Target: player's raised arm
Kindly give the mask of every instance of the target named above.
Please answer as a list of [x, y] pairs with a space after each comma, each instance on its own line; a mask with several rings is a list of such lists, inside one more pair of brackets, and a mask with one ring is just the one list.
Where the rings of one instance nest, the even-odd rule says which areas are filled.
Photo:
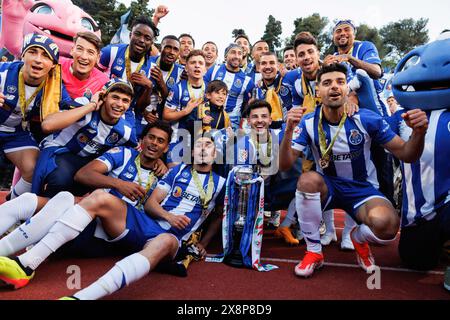
[[280, 149], [279, 163], [281, 171], [286, 171], [290, 169], [293, 165], [296, 160], [301, 156], [301, 152], [292, 148], [292, 141], [295, 129], [299, 125], [305, 111], [305, 108], [292, 108], [288, 113], [286, 123], [286, 127], [284, 136], [281, 144]]

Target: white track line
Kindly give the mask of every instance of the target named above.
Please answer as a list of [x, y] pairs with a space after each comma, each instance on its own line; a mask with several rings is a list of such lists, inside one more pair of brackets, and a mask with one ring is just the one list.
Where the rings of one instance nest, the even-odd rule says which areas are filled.
[[[446, 274], [444, 272], [434, 271], [423, 272], [409, 269], [399, 268], [383, 267], [379, 267], [382, 269], [380, 270], [389, 271], [399, 272], [416, 273], [430, 275], [440, 275], [442, 276]], [[283, 259], [267, 258], [263, 258], [260, 260], [268, 262], [288, 263], [291, 264], [297, 264], [300, 262], [296, 260]], [[323, 264], [326, 266], [332, 267], [353, 268], [359, 269], [362, 268], [358, 265], [349, 264], [335, 263], [327, 263], [327, 262]]]

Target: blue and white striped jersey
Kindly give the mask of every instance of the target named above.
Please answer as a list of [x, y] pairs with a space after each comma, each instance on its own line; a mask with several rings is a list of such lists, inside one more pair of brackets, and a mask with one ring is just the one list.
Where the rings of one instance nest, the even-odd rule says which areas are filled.
[[[379, 185], [377, 178], [376, 169], [372, 160], [371, 149], [372, 141], [381, 145], [388, 143], [396, 136], [386, 121], [374, 112], [362, 109], [352, 117], [347, 119], [332, 149], [331, 160], [329, 167], [323, 171], [320, 167], [319, 162], [322, 156], [320, 149], [318, 129], [319, 117], [322, 108], [316, 108], [315, 112], [304, 116], [301, 123], [296, 129], [293, 137], [292, 148], [301, 152], [305, 150], [307, 146], [310, 146], [317, 166], [317, 171], [326, 175], [334, 177], [340, 177], [357, 181], [369, 181], [374, 187], [378, 189]], [[326, 134], [327, 146], [331, 141], [338, 129], [338, 124], [329, 124], [324, 117], [323, 122], [323, 127]]]
[[[205, 220], [210, 213], [215, 209], [216, 204], [223, 203], [225, 190], [225, 179], [214, 173], [213, 174], [214, 187], [212, 199], [208, 207], [207, 212], [203, 212], [199, 191], [192, 177], [192, 166], [181, 164], [171, 169], [167, 175], [159, 181], [157, 188], [166, 191], [167, 195], [161, 204], [164, 209], [170, 213], [179, 216], [184, 215], [190, 218], [191, 222], [187, 228], [183, 230], [172, 228], [168, 222], [164, 220], [156, 220], [161, 227], [183, 240], [188, 240], [192, 233], [196, 231]], [[206, 193], [210, 174], [205, 174], [199, 173], [199, 179], [201, 184]]]
[[[299, 107], [303, 105], [304, 98], [307, 93], [303, 92], [302, 79], [302, 72], [300, 67], [296, 69], [288, 72], [283, 80], [283, 85], [289, 89], [289, 96], [292, 100], [291, 105], [287, 110], [289, 111], [292, 107]], [[308, 81], [307, 85], [310, 89], [313, 94], [315, 94], [316, 88], [316, 81]]]
[[[129, 182], [133, 182], [140, 185], [145, 189], [147, 186], [149, 178], [152, 172], [142, 167], [138, 170], [136, 164], [136, 160], [140, 155], [140, 153], [134, 149], [122, 146], [120, 147], [116, 147], [103, 154], [101, 157], [97, 158], [97, 160], [105, 164], [108, 169], [108, 176]], [[134, 206], [137, 206], [139, 202], [130, 200], [115, 189], [109, 189], [108, 192]], [[144, 204], [156, 187], [158, 182], [158, 177], [154, 176], [148, 192], [143, 202]], [[140, 171], [140, 177], [138, 176]]]
[[[259, 100], [265, 100], [268, 89], [276, 89], [280, 87], [278, 94], [281, 102], [282, 107], [283, 119], [285, 119], [287, 113], [292, 107], [292, 101], [290, 93], [288, 86], [283, 83], [283, 77], [281, 77], [279, 73], [274, 82], [271, 86], [267, 87], [262, 81], [259, 83], [255, 89], [256, 95], [255, 93], [255, 98]], [[281, 80], [281, 85], [279, 84]]]
[[[109, 45], [103, 48], [102, 47], [99, 65], [101, 68], [106, 70], [106, 74], [111, 78], [115, 78], [116, 77], [122, 79], [127, 80], [126, 66], [126, 62], [125, 55], [126, 51], [129, 46], [128, 44], [116, 44], [112, 45]], [[145, 73], [145, 75], [149, 76], [150, 62], [149, 56], [145, 55], [145, 61], [140, 70]], [[135, 72], [139, 64], [138, 62], [130, 61], [131, 73]]]
[[[429, 128], [425, 140], [425, 147], [420, 160], [412, 164], [402, 163], [403, 175], [403, 195], [402, 218], [402, 227], [407, 227], [415, 224], [423, 220], [431, 221], [436, 215], [436, 211], [450, 201], [450, 167], [449, 163], [450, 155], [450, 109], [427, 112], [429, 123]], [[399, 134], [404, 140], [408, 140], [412, 132], [411, 128], [407, 127], [401, 116], [404, 110], [400, 110], [394, 115], [399, 121], [392, 122], [397, 124], [393, 129], [398, 130]]]
[[209, 69], [204, 78], [207, 83], [208, 83], [214, 80], [220, 80], [226, 83], [229, 90], [228, 97], [226, 103], [226, 111], [230, 117], [230, 119], [233, 123], [240, 122], [242, 106], [247, 104], [251, 97], [255, 85], [251, 78], [245, 75], [245, 73], [241, 71], [233, 73], [227, 70], [225, 64], [217, 65]]
[[[5, 101], [3, 106], [0, 110], [0, 131], [10, 133], [18, 132], [23, 130], [21, 123], [22, 121], [22, 113], [20, 107], [18, 76], [23, 64], [20, 60], [15, 62], [0, 63], [0, 91], [5, 97]], [[41, 107], [44, 89], [42, 89], [27, 107], [27, 121], [40, 121]], [[73, 102], [63, 84], [61, 84], [62, 88], [61, 94], [62, 94], [61, 101], [59, 102], [60, 110], [65, 110], [69, 109], [71, 105], [76, 106], [80, 105], [74, 102]], [[25, 85], [25, 95], [27, 99], [33, 94], [36, 88]]]
[[88, 114], [77, 122], [66, 128], [45, 138], [41, 144], [41, 149], [52, 147], [62, 147], [67, 148], [71, 152], [82, 157], [97, 157], [112, 148], [124, 145], [133, 147], [137, 147], [137, 141], [135, 131], [127, 121], [122, 118], [114, 125], [108, 125], [101, 120], [100, 112], [96, 111]]
[[[196, 88], [192, 87], [192, 92], [189, 91], [189, 86], [187, 80], [183, 80], [178, 83], [170, 90], [169, 95], [166, 102], [166, 107], [170, 109], [180, 111], [184, 109], [188, 104], [191, 99], [198, 99], [204, 97], [204, 91], [206, 88], [206, 83], [204, 89], [200, 88]], [[174, 131], [172, 138], [172, 142], [176, 142], [177, 140], [178, 129], [188, 129], [188, 121], [191, 120], [195, 121], [197, 118], [197, 114], [194, 114], [196, 109], [194, 109], [189, 115], [182, 118], [177, 122], [173, 123], [172, 127]]]

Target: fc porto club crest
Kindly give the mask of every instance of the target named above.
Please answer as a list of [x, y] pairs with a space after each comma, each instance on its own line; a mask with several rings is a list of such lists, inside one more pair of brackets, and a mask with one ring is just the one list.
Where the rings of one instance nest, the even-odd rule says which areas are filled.
[[241, 80], [239, 79], [238, 79], [234, 82], [234, 86], [238, 88], [242, 88], [243, 85]]
[[351, 130], [351, 135], [350, 133], [349, 141], [352, 145], [356, 146], [362, 143], [363, 137], [361, 133], [357, 130]]
[[118, 58], [116, 62], [117, 62], [117, 65], [122, 66], [124, 65], [124, 60], [122, 58]]
[[119, 140], [119, 135], [116, 133], [112, 133], [107, 139], [106, 141], [111, 144], [114, 144], [118, 142]]
[[167, 86], [172, 87], [175, 83], [175, 79], [172, 77], [170, 77], [167, 82]]
[[284, 97], [288, 95], [289, 93], [289, 91], [287, 87], [283, 86], [281, 86], [280, 91], [280, 95]]

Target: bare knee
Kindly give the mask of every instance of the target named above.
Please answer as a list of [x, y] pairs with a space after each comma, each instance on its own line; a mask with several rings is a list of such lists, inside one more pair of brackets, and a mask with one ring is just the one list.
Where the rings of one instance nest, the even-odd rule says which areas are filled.
[[386, 210], [381, 210], [368, 213], [368, 225], [376, 236], [378, 238], [382, 240], [390, 240], [395, 238], [399, 230], [400, 220], [394, 209], [390, 210], [389, 208], [384, 209]]
[[112, 198], [111, 200], [112, 195], [102, 190], [95, 190], [95, 191], [81, 201], [79, 204], [83, 208], [88, 211], [95, 211], [97, 212], [102, 209], [106, 207], [111, 204]]
[[[145, 247], [143, 252], [145, 256], [149, 259], [151, 263], [156, 259], [158, 262], [162, 259], [167, 258], [173, 258], [178, 249], [178, 241], [174, 236], [167, 233], [163, 233], [165, 234], [161, 234], [154, 239], [148, 242]], [[144, 253], [147, 252], [148, 254]]]
[[323, 192], [326, 187], [325, 183], [322, 176], [314, 172], [306, 172], [308, 173], [303, 173], [300, 177], [297, 186], [297, 190], [301, 191], [302, 192], [312, 193]]

